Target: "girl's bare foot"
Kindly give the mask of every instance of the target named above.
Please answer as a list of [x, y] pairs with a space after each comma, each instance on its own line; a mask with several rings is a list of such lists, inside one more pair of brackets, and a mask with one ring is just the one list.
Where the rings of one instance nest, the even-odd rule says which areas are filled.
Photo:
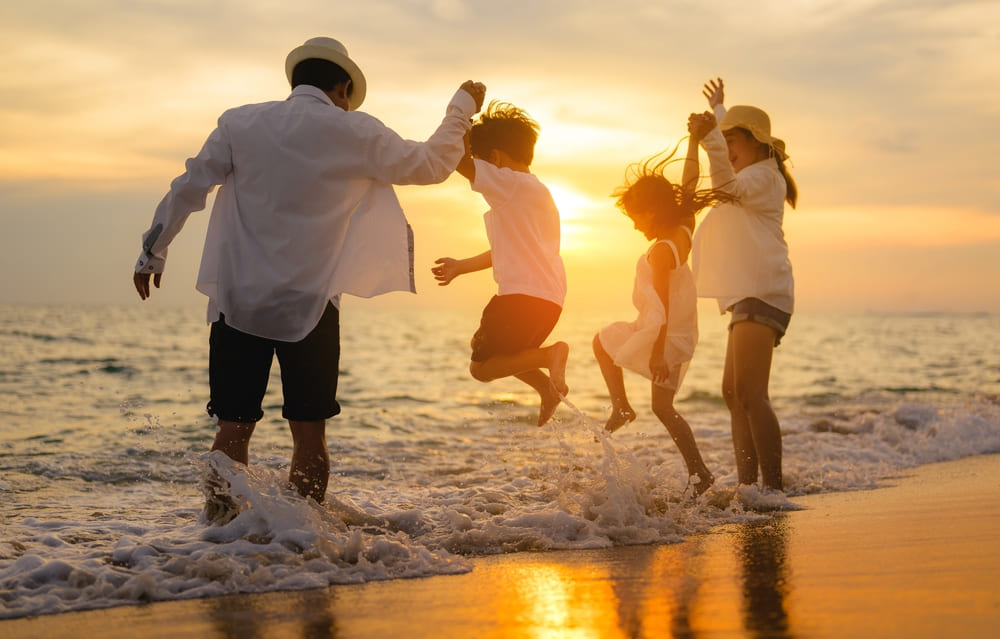
[[569, 353], [569, 347], [567, 343], [561, 341], [551, 345], [551, 362], [549, 368], [549, 375], [553, 386], [558, 394], [565, 397], [569, 391], [565, 376]]
[[611, 434], [626, 424], [635, 420], [636, 414], [630, 406], [623, 408], [614, 408], [605, 425], [605, 430]]

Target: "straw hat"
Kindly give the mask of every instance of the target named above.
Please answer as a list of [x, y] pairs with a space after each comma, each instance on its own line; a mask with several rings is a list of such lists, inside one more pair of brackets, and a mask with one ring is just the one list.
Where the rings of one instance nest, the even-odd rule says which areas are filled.
[[733, 128], [741, 128], [747, 130], [759, 142], [766, 144], [775, 149], [783, 161], [789, 157], [785, 150], [785, 142], [771, 135], [770, 117], [762, 110], [754, 106], [736, 105], [728, 109], [719, 125], [723, 132]]
[[315, 58], [329, 61], [339, 66], [347, 72], [352, 82], [352, 92], [349, 98], [350, 110], [355, 110], [360, 106], [366, 95], [366, 79], [357, 64], [349, 57], [346, 47], [339, 41], [329, 37], [315, 37], [308, 40], [302, 45], [292, 50], [287, 56], [285, 66], [287, 79], [291, 82], [293, 71], [296, 65], [306, 59]]

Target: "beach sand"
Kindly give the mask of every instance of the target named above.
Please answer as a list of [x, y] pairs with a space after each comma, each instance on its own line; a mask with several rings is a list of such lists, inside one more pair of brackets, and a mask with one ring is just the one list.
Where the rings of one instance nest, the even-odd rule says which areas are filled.
[[920, 467], [876, 490], [794, 497], [803, 510], [779, 513], [764, 521], [726, 526], [672, 545], [504, 555], [474, 559], [475, 569], [469, 574], [332, 587], [328, 589], [145, 604], [0, 622], [0, 635], [9, 639], [82, 636], [163, 638], [184, 637], [308, 638], [477, 637], [706, 637], [887, 638], [1000, 637], [1000, 454]]

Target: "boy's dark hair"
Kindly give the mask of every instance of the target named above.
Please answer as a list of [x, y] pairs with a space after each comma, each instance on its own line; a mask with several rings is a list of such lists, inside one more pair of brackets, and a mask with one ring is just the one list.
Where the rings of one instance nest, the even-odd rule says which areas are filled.
[[488, 158], [491, 151], [496, 150], [503, 151], [515, 160], [530, 165], [533, 159], [534, 148], [540, 127], [527, 113], [511, 104], [493, 100], [481, 115], [470, 131], [470, 151], [473, 156], [483, 159]]
[[680, 143], [671, 150], [664, 151], [629, 166], [626, 170], [625, 184], [615, 189], [612, 195], [616, 200], [616, 206], [627, 215], [642, 210], [648, 210], [672, 224], [680, 223], [684, 218], [695, 214], [707, 207], [723, 202], [732, 201], [732, 197], [723, 191], [712, 189], [695, 190], [695, 184], [683, 185], [672, 182], [664, 176], [665, 167], [674, 162], [683, 162], [687, 159], [674, 157]]
[[[302, 84], [314, 86], [325, 92], [333, 90], [337, 85], [351, 80], [349, 74], [340, 66], [327, 60], [316, 58], [308, 58], [298, 63], [293, 70], [291, 82], [292, 89]], [[353, 83], [348, 86], [348, 97], [353, 93]]]

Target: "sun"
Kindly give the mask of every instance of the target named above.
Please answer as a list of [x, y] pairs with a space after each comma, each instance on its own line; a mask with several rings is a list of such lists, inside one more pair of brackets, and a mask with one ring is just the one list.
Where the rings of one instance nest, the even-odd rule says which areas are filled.
[[586, 246], [590, 232], [586, 221], [592, 218], [593, 211], [601, 206], [591, 198], [563, 182], [556, 181], [546, 184], [559, 211], [561, 224], [561, 249], [568, 251], [578, 250]]

